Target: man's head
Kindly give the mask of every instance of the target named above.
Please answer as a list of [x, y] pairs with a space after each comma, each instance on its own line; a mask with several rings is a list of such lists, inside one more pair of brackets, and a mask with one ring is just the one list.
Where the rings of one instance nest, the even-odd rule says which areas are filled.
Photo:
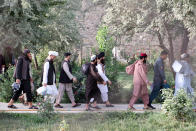
[[64, 54], [65, 58], [68, 60], [72, 59], [71, 58], [71, 53], [68, 52]]
[[164, 60], [166, 60], [168, 56], [168, 52], [166, 51], [162, 51], [160, 55], [160, 57]]
[[97, 59], [100, 60], [101, 63], [104, 64], [105, 64], [105, 60], [104, 62], [105, 57], [105, 53], [103, 52], [101, 52], [101, 53], [97, 55]]
[[96, 55], [92, 55], [91, 58], [91, 63], [92, 63], [96, 64], [97, 60], [97, 56]]
[[32, 61], [32, 57], [31, 53], [29, 49], [24, 49], [23, 54], [24, 56], [28, 58], [28, 59]]
[[54, 61], [54, 59], [58, 56], [58, 52], [54, 51], [50, 51], [48, 53], [49, 55], [49, 59], [53, 61]]
[[144, 61], [142, 62], [145, 63], [147, 62], [147, 54], [145, 53], [141, 53], [140, 56], [140, 60]]
[[183, 60], [184, 60], [188, 62], [190, 61], [190, 55], [186, 53], [184, 53], [180, 56], [182, 61]]

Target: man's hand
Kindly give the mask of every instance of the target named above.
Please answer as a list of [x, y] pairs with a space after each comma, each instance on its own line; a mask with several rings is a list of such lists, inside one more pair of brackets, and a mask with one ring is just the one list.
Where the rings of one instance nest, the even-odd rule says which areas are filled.
[[164, 80], [165, 85], [167, 82], [167, 80]]
[[109, 79], [108, 81], [108, 84], [111, 85], [112, 85], [112, 83]]
[[73, 78], [73, 82], [77, 83], [77, 79], [75, 78]]
[[107, 85], [107, 81], [106, 83], [104, 80], [103, 85]]
[[45, 83], [42, 85], [45, 87], [47, 87], [47, 84]]
[[16, 79], [16, 83], [20, 84], [21, 83], [20, 79]]

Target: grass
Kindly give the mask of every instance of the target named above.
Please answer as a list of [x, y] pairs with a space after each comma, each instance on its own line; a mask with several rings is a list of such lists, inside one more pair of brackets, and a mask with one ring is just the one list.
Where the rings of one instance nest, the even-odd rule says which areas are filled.
[[57, 114], [57, 116], [52, 119], [48, 121], [46, 121], [42, 118], [35, 114], [13, 114], [1, 113], [0, 116], [0, 127], [1, 131], [24, 131], [22, 130], [29, 131], [59, 131], [60, 129], [60, 124], [62, 120], [65, 120], [69, 128], [70, 129], [66, 131], [150, 131], [195, 131], [196, 129], [196, 120], [194, 120], [187, 122], [178, 121], [174, 119], [170, 118], [168, 118], [164, 115], [159, 113], [151, 113], [137, 114], [130, 112], [113, 112], [109, 113], [93, 113], [71, 114]]

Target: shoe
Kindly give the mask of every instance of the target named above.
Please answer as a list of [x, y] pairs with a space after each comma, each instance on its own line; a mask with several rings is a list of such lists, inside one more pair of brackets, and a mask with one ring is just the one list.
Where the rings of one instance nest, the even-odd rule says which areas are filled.
[[54, 106], [56, 107], [54, 108], [62, 108], [64, 107], [59, 104], [58, 104]]
[[148, 104], [148, 108], [149, 107], [154, 110], [155, 109], [157, 109], [150, 104]]
[[142, 109], [147, 110], [154, 110], [152, 108], [148, 106], [149, 107], [145, 107]]
[[106, 103], [106, 107], [113, 107], [115, 106], [111, 104], [107, 105]]
[[88, 107], [88, 108], [85, 109], [85, 111], [94, 111]]
[[136, 108], [128, 106], [128, 110], [132, 111], [136, 111]]
[[77, 107], [82, 105], [78, 103], [77, 103], [73, 106], [71, 107]]
[[97, 110], [102, 109], [98, 106], [95, 106], [95, 107], [91, 105], [89, 107], [96, 109], [99, 109]]
[[33, 106], [28, 109], [38, 109], [38, 107], [34, 106]]
[[7, 106], [9, 107], [7, 108], [16, 109], [18, 108], [14, 105], [10, 105], [11, 106]]

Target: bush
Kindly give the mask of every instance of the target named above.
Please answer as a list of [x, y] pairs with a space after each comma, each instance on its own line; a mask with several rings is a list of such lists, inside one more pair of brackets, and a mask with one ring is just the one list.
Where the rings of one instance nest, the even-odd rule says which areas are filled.
[[191, 98], [183, 91], [185, 90], [180, 90], [179, 92], [175, 97], [173, 94], [173, 90], [169, 89], [164, 89], [163, 92], [163, 96], [165, 99], [165, 100], [162, 106], [163, 112], [168, 116], [174, 117], [175, 119], [179, 119], [184, 121], [189, 120], [193, 118], [194, 118], [192, 107], [193, 107]]
[[51, 102], [50, 96], [45, 97], [45, 100], [42, 96], [38, 98], [38, 104], [37, 104], [39, 108], [38, 111], [38, 113], [39, 115], [47, 120], [48, 120], [54, 117], [55, 113], [54, 111], [53, 104]]
[[11, 85], [13, 84], [14, 80], [13, 76], [14, 72], [15, 67], [14, 69], [14, 67], [10, 67], [5, 74], [1, 74], [0, 77], [0, 93], [1, 91], [0, 100], [2, 102], [9, 102], [12, 97], [13, 94]]

